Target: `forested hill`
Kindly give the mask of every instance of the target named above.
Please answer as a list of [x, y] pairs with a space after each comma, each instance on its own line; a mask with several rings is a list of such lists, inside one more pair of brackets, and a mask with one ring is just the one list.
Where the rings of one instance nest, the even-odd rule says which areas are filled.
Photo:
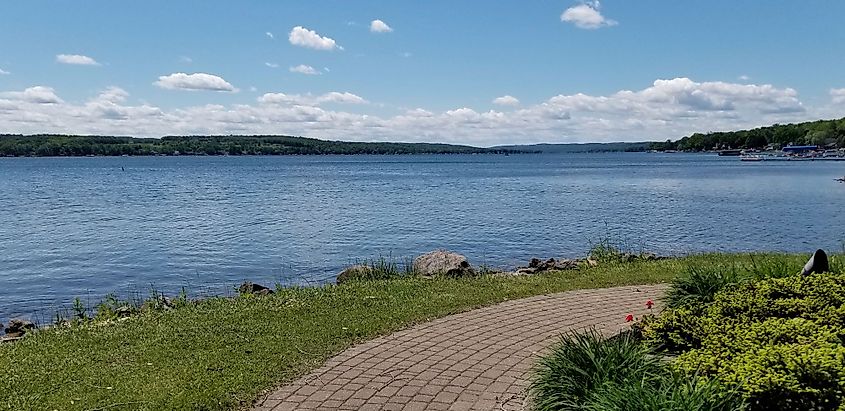
[[845, 118], [834, 120], [822, 120], [810, 122], [791, 124], [780, 124], [748, 130], [724, 132], [697, 133], [674, 141], [652, 143], [649, 149], [662, 150], [671, 150], [698, 151], [720, 149], [763, 148], [770, 144], [782, 147], [790, 144], [795, 145], [809, 145], [845, 147]]
[[533, 152], [552, 153], [585, 153], [608, 152], [636, 152], [647, 151], [653, 143], [649, 142], [628, 143], [622, 142], [617, 142], [613, 143], [572, 143], [550, 144], [511, 145], [493, 147], [497, 149], [516, 150]]
[[0, 135], [0, 156], [80, 156], [163, 155], [296, 155], [353, 154], [463, 154], [516, 152], [512, 150], [479, 148], [468, 146], [441, 144], [415, 143], [387, 143], [375, 142], [369, 143], [330, 141], [309, 138], [285, 136], [171, 136], [160, 138], [145, 138], [97, 136], [43, 135]]

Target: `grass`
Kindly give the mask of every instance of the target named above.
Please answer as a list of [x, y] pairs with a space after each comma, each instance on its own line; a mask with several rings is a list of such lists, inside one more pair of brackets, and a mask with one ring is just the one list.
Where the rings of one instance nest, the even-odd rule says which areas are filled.
[[[689, 264], [714, 264], [729, 261], [747, 265], [760, 256], [710, 254], [670, 260], [609, 264], [589, 269], [552, 273], [536, 276], [420, 279], [406, 276], [384, 281], [362, 281], [316, 288], [284, 288], [267, 297], [213, 298], [166, 312], [148, 311], [127, 319], [38, 332], [16, 343], [0, 345], [0, 409], [118, 410], [123, 409], [157, 410], [164, 409], [226, 410], [248, 405], [266, 390], [292, 380], [319, 366], [328, 358], [356, 343], [434, 318], [515, 298], [578, 289], [667, 282]], [[806, 257], [765, 256], [769, 258], [799, 260]]]

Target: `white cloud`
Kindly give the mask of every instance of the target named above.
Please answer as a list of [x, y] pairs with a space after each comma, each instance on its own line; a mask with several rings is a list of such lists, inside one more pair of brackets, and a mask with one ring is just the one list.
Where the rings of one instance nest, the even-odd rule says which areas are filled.
[[352, 93], [346, 92], [330, 92], [322, 95], [316, 96], [309, 94], [304, 95], [296, 94], [274, 93], [266, 93], [258, 98], [258, 102], [264, 104], [298, 105], [301, 106], [316, 106], [325, 103], [350, 104], [366, 104], [369, 102], [361, 97]]
[[265, 32], [265, 34], [268, 38], [272, 39], [276, 39], [275, 38], [273, 33], [268, 31], [269, 32]]
[[187, 56], [181, 56], [180, 55], [179, 60], [182, 63], [189, 64], [193, 63], [193, 59]]
[[308, 75], [317, 75], [322, 74], [313, 67], [308, 65], [300, 64], [301, 65], [289, 67], [290, 72], [303, 74]]
[[305, 28], [301, 26], [295, 26], [289, 34], [289, 41], [292, 45], [319, 50], [326, 50], [330, 51], [336, 49], [344, 50], [338, 45], [334, 39], [327, 37], [321, 36], [314, 31]]
[[839, 89], [830, 89], [829, 93], [834, 104], [838, 104], [845, 103], [845, 88], [841, 88]]
[[11, 74], [10, 72], [6, 71], [1, 68], [0, 69], [0, 75], [7, 75]]
[[101, 64], [89, 56], [72, 54], [60, 54], [55, 56], [58, 63], [74, 65], [87, 65], [98, 66]]
[[237, 92], [238, 90], [232, 85], [219, 76], [205, 73], [196, 73], [188, 74], [179, 72], [164, 76], [160, 76], [158, 81], [152, 83], [161, 88], [175, 90], [202, 90], [224, 92]]
[[376, 19], [371, 22], [370, 27], [370, 31], [374, 33], [386, 33], [394, 31], [390, 26], [380, 19]]
[[737, 78], [741, 81], [746, 82], [751, 80], [751, 77], [747, 75], [741, 75]]
[[408, 52], [402, 52], [404, 53], [400, 53], [400, 57], [401, 56], [405, 58], [409, 58], [413, 56], [412, 53]]
[[0, 98], [2, 98], [36, 104], [58, 104], [63, 103], [63, 100], [56, 95], [54, 89], [50, 87], [40, 86], [34, 86], [21, 91], [0, 93]]
[[605, 18], [600, 12], [600, 5], [599, 1], [592, 1], [583, 3], [566, 9], [560, 16], [561, 21], [571, 23], [580, 28], [585, 29], [597, 29], [603, 27], [618, 25], [616, 21]]
[[505, 95], [494, 99], [492, 102], [493, 104], [503, 106], [516, 106], [520, 104], [520, 101], [514, 97], [509, 95]]
[[274, 69], [279, 67], [279, 64], [276, 63], [266, 62], [265, 61], [265, 65], [270, 68], [274, 68]]
[[514, 143], [657, 140], [676, 139], [695, 132], [738, 129], [840, 116], [842, 106], [832, 102], [845, 103], [845, 89], [830, 89], [831, 102], [822, 106], [804, 107], [795, 89], [764, 84], [745, 84], [726, 82], [697, 82], [687, 78], [659, 79], [642, 88], [598, 95], [580, 93], [556, 95], [539, 102], [523, 102], [514, 109], [481, 111], [461, 104], [450, 110], [411, 109], [392, 114], [383, 114], [383, 109], [352, 93], [298, 94], [271, 93], [259, 94], [253, 103], [224, 105], [215, 103], [164, 109], [148, 104], [130, 104], [125, 90], [112, 86], [84, 103], [65, 102], [51, 87], [39, 86], [20, 91], [0, 92], [0, 130], [15, 133], [65, 133], [158, 136], [172, 134], [283, 134], [365, 141], [427, 141], [485, 145]]

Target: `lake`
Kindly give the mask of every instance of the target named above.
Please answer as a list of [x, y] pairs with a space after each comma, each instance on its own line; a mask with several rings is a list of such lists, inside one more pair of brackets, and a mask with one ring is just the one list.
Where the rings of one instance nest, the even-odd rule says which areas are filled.
[[833, 162], [781, 162], [741, 163], [737, 158], [695, 154], [606, 153], [596, 154], [250, 157], [0, 158], [0, 322], [14, 316], [49, 316], [76, 297], [92, 303], [111, 291], [124, 296], [154, 289], [173, 295], [185, 285], [192, 295], [231, 294], [234, 286], [247, 279], [262, 284], [319, 284], [331, 281], [344, 265], [385, 255], [399, 260], [442, 247], [467, 255], [472, 263], [507, 268], [526, 263], [532, 257], [583, 257], [592, 243], [608, 236], [634, 249], [670, 254], [710, 251], [786, 251], [810, 253], [818, 247], [840, 252], [845, 235], [845, 185], [833, 180], [845, 174], [845, 164]]

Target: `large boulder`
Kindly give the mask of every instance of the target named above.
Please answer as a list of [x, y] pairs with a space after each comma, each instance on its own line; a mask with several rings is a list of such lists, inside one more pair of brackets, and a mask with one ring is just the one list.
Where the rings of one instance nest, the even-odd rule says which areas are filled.
[[5, 329], [6, 336], [13, 338], [21, 337], [27, 332], [36, 328], [32, 322], [26, 320], [18, 319], [11, 319], [8, 325]]
[[242, 284], [238, 289], [239, 293], [243, 294], [266, 295], [273, 294], [273, 290], [267, 287], [247, 281]]
[[421, 255], [414, 259], [413, 266], [414, 272], [420, 275], [429, 276], [444, 275], [454, 277], [475, 276], [476, 272], [470, 265], [466, 257], [462, 255], [444, 250], [437, 250]]
[[357, 264], [348, 267], [343, 270], [337, 275], [336, 279], [336, 283], [339, 285], [347, 282], [351, 280], [358, 280], [371, 278], [372, 274], [372, 268], [366, 265]]

